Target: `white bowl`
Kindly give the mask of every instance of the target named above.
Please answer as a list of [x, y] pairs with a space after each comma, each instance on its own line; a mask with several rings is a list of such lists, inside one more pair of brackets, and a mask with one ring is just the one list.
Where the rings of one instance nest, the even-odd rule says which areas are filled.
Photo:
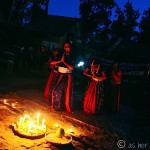
[[56, 132], [54, 132], [50, 131], [52, 132], [47, 132], [45, 133], [45, 137], [46, 141], [52, 144], [59, 145], [66, 145], [72, 142], [72, 136], [70, 135], [65, 135], [61, 138], [56, 136]]

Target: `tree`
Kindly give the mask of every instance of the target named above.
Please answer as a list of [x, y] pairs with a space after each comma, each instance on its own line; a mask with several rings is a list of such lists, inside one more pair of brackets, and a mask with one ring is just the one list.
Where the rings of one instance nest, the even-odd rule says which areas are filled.
[[114, 0], [80, 0], [80, 8], [79, 6], [81, 19], [82, 27], [82, 32], [83, 36], [82, 39], [84, 44], [90, 44], [90, 46], [94, 49], [101, 44], [104, 44], [109, 38], [109, 28], [111, 23], [111, 19], [110, 19], [112, 12], [112, 10], [115, 5], [115, 4]]
[[30, 7], [28, 12], [30, 15], [29, 20], [32, 21], [36, 20], [39, 16], [47, 15], [48, 11], [47, 13], [48, 9], [47, 10], [48, 6], [49, 0], [29, 0], [30, 2], [31, 7]]
[[139, 42], [146, 46], [150, 47], [150, 42], [149, 38], [150, 32], [150, 8], [148, 8], [148, 9], [144, 11], [142, 15], [142, 19], [139, 25], [140, 29], [140, 30], [141, 34], [140, 32]]
[[113, 41], [115, 41], [121, 38], [123, 40], [130, 42], [137, 42], [138, 37], [138, 33], [137, 29], [138, 25], [138, 21], [137, 21], [140, 15], [139, 10], [134, 10], [133, 6], [131, 2], [127, 1], [124, 6], [124, 7], [123, 11], [119, 6], [116, 7], [115, 14], [115, 18], [117, 19], [114, 19], [112, 24], [111, 26], [112, 36], [111, 34], [112, 40]]
[[23, 24], [24, 19], [26, 10], [28, 5], [28, 1], [22, 0], [14, 0], [12, 6], [12, 8], [10, 12], [9, 19], [8, 21], [20, 26]]
[[140, 15], [139, 10], [134, 10], [132, 3], [129, 1], [128, 0], [124, 6], [124, 12], [123, 10], [124, 14], [125, 21], [124, 23], [125, 35], [124, 35], [130, 42], [133, 38], [133, 40], [137, 38], [137, 31], [136, 27], [138, 27], [138, 21], [137, 21]]
[[112, 39], [116, 40], [124, 36], [125, 34], [124, 25], [125, 27], [124, 22], [125, 24], [125, 19], [124, 14], [120, 7], [118, 6], [117, 5], [115, 12], [115, 14], [116, 20], [113, 20], [111, 27], [112, 35]]
[[49, 0], [14, 0], [10, 16], [10, 21], [20, 26], [24, 24], [25, 23], [27, 23], [33, 21], [38, 17], [42, 15], [47, 15], [48, 6]]
[[8, 20], [8, 19], [10, 12], [13, 2], [13, 0], [2, 0], [4, 1], [0, 1], [0, 16], [4, 17], [3, 18], [3, 19]]

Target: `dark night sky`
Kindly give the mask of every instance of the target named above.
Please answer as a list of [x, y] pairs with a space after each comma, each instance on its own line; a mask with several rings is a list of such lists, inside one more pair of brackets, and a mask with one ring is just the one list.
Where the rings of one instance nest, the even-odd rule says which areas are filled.
[[[50, 0], [49, 7], [49, 14], [61, 16], [74, 17], [80, 18], [79, 17], [79, 0]], [[150, 0], [128, 0], [131, 1], [133, 5], [136, 10], [139, 9], [140, 9], [140, 13], [141, 13], [149, 7], [150, 7]], [[127, 0], [115, 0], [120, 7], [123, 8], [123, 6]]]

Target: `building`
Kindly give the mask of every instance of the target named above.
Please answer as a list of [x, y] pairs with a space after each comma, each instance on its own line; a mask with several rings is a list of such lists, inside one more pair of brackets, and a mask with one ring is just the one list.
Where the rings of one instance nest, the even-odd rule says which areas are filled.
[[30, 39], [32, 36], [32, 40], [35, 36], [38, 41], [39, 44], [39, 42], [44, 46], [49, 46], [50, 48], [55, 47], [62, 48], [63, 43], [65, 40], [69, 40], [73, 42], [77, 46], [81, 44], [81, 36], [80, 19], [78, 18], [65, 17], [61, 16], [50, 15], [46, 16], [45, 16], [37, 18], [35, 21], [24, 25], [24, 29], [29, 33], [27, 34], [31, 34]]

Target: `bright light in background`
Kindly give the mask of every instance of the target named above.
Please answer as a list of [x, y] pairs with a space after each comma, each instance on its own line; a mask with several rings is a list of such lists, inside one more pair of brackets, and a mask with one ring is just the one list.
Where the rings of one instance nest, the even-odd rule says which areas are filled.
[[49, 3], [49, 7], [48, 14], [53, 15], [63, 16], [76, 18], [80, 18], [79, 11], [79, 4], [80, 4], [79, 0], [50, 0]]
[[80, 61], [77, 66], [80, 67], [84, 65], [84, 62], [82, 61]]

